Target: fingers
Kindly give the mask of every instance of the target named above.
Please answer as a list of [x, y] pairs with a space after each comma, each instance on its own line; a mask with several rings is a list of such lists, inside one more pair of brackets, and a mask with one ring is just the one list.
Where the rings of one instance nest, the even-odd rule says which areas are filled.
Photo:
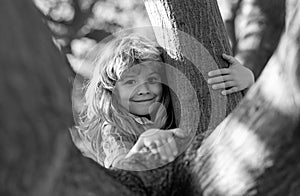
[[156, 144], [153, 143], [152, 142], [148, 148], [150, 149], [151, 153], [155, 154], [158, 153]]
[[124, 157], [127, 158], [131, 156], [131, 155], [136, 153], [143, 149], [144, 145], [144, 143], [140, 140], [138, 140], [135, 144], [130, 150], [129, 153]]
[[171, 152], [170, 148], [169, 150], [169, 145], [168, 145], [166, 140], [155, 140], [155, 143], [157, 147], [156, 149], [157, 151], [160, 155], [161, 159], [165, 160], [169, 160]]
[[207, 80], [208, 84], [212, 84], [216, 83], [225, 82], [233, 79], [232, 75], [221, 75], [223, 76], [219, 76], [217, 77], [211, 78]]
[[[221, 69], [210, 71], [208, 74], [208, 76], [216, 76], [224, 74], [230, 74], [232, 70], [229, 68], [221, 68]], [[222, 54], [222, 57], [231, 65], [241, 64], [237, 59], [232, 56], [226, 54]]]
[[144, 153], [148, 151], [148, 148], [146, 147], [144, 147], [138, 152], [143, 153]]
[[161, 157], [161, 159], [166, 160], [168, 160], [169, 159], [171, 154], [171, 150], [170, 150], [169, 146], [165, 140], [164, 145], [158, 146], [157, 150]]
[[176, 144], [174, 138], [171, 137], [166, 140], [164, 140], [162, 145], [157, 148], [158, 152], [163, 160], [173, 161], [178, 152], [177, 149]]
[[170, 146], [171, 152], [173, 156], [176, 156], [178, 153], [178, 151], [175, 140], [173, 139], [175, 138], [168, 138], [168, 140], [167, 141]]
[[[148, 134], [148, 133], [139, 138], [135, 145], [134, 145], [130, 151], [126, 156], [126, 158], [132, 155], [132, 154], [140, 152], [140, 153], [150, 151], [154, 154], [159, 154], [162, 160], [173, 161], [178, 153], [176, 142], [174, 138], [175, 136], [180, 137], [186, 137], [188, 134], [188, 132], [183, 130], [179, 128], [175, 128], [177, 129], [165, 130], [156, 132], [156, 134]], [[149, 133], [153, 131], [149, 130], [148, 130]]]
[[126, 158], [130, 157], [131, 156], [137, 152], [136, 150], [131, 149], [127, 154], [125, 157]]
[[152, 141], [145, 141], [145, 145], [151, 152], [151, 153], [155, 154], [158, 153], [157, 148], [160, 144], [161, 146], [161, 142], [159, 140], [156, 140]]
[[234, 57], [226, 54], [222, 54], [223, 59], [225, 59], [228, 63], [233, 64], [238, 62]]
[[208, 73], [208, 76], [213, 77], [211, 76], [216, 76], [224, 74], [230, 74], [231, 72], [232, 71], [228, 68], [221, 68], [223, 69], [219, 69], [211, 71]]
[[184, 130], [180, 128], [177, 128], [169, 130], [174, 134], [174, 136], [182, 139], [186, 138], [189, 134], [190, 133], [186, 130]]
[[170, 135], [162, 138], [149, 141], [145, 142], [145, 146], [150, 149], [150, 151], [154, 154], [158, 153], [160, 156], [162, 160], [173, 161], [178, 153], [178, 152], [175, 140], [171, 134]]
[[240, 63], [237, 59], [232, 56], [226, 54], [222, 54], [222, 57], [230, 64], [229, 68], [225, 68], [217, 70], [214, 70], [208, 73], [209, 76], [215, 76], [215, 77], [208, 79], [207, 82], [208, 84], [212, 84], [212, 89], [221, 89], [224, 91], [220, 92], [224, 95], [226, 95], [237, 92], [249, 87], [253, 83], [251, 79], [251, 71], [249, 71], [243, 66]]
[[223, 90], [222, 93], [221, 91], [222, 95], [226, 95], [234, 93], [239, 91], [237, 87], [233, 87], [227, 90]]
[[134, 154], [138, 152], [142, 152], [146, 149], [144, 149], [145, 147], [150, 148], [148, 147], [151, 143], [148, 140], [142, 137], [140, 137], [135, 144], [130, 150], [125, 157], [126, 158], [127, 158]]
[[235, 82], [233, 81], [228, 81], [224, 82], [212, 85], [212, 88], [215, 90], [219, 89], [223, 89], [231, 87], [234, 87], [235, 86]]

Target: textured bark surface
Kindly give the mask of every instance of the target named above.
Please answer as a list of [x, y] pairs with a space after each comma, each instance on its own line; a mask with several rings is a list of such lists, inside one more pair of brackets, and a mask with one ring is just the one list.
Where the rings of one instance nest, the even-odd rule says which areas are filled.
[[[189, 1], [173, 0], [145, 0], [145, 5], [152, 25], [158, 42], [167, 52], [164, 56], [165, 62], [173, 66], [185, 74], [192, 84], [197, 93], [197, 98], [199, 102], [199, 109], [200, 113], [199, 120], [200, 121], [195, 138], [192, 144], [185, 153], [178, 158], [175, 166], [174, 187], [176, 194], [192, 194], [194, 190], [199, 190], [200, 186], [190, 184], [192, 179], [198, 173], [193, 173], [192, 169], [194, 164], [197, 149], [199, 148], [204, 137], [214, 129], [237, 104], [241, 98], [241, 93], [236, 93], [226, 97], [221, 95], [220, 91], [214, 91], [207, 85], [206, 81], [208, 72], [214, 69], [228, 67], [221, 57], [222, 53], [231, 53], [227, 37], [217, 4], [215, 0], [205, 0], [199, 1], [193, 0]], [[174, 79], [178, 90], [186, 99], [194, 100], [188, 96], [191, 94], [185, 90], [186, 86], [179, 80]], [[191, 115], [187, 113], [187, 115], [180, 120], [186, 121], [183, 128], [188, 129], [194, 126], [195, 122]], [[174, 112], [179, 113], [179, 105]], [[225, 113], [222, 113], [222, 107], [225, 107]], [[218, 115], [212, 116], [213, 112]], [[218, 100], [213, 102], [213, 99]]]
[[[300, 154], [299, 136], [300, 120], [300, 98], [299, 45], [300, 25], [299, 4], [294, 1], [288, 1], [289, 8], [287, 12], [292, 20], [287, 22], [287, 31], [282, 38], [279, 48], [268, 64], [260, 79], [250, 91], [234, 112], [226, 118], [200, 146], [201, 142], [195, 143], [188, 150], [182, 159], [178, 159], [175, 181], [176, 185], [181, 184], [184, 189], [175, 193], [183, 193], [193, 195], [299, 195], [300, 163], [298, 158]], [[184, 47], [176, 30], [183, 30], [191, 34], [198, 29], [197, 33], [201, 42], [212, 55], [215, 50], [221, 50], [226, 43], [221, 46], [215, 43], [217, 39], [209, 40], [210, 36], [216, 34], [207, 30], [205, 36], [201, 33], [213, 26], [215, 19], [205, 20], [210, 13], [217, 13], [209, 5], [214, 4], [214, 1], [206, 2], [198, 2], [199, 6], [191, 3], [190, 8], [199, 9], [195, 12], [187, 12], [183, 7], [191, 2], [167, 1], [151, 1], [147, 0], [146, 6], [153, 24], [167, 29], [172, 27], [172, 31], [167, 31], [166, 37], [174, 39], [172, 40], [162, 39], [161, 45], [168, 48], [172, 41], [179, 46]], [[198, 13], [202, 16], [198, 18], [199, 23], [189, 22], [190, 14], [195, 18]], [[174, 63], [181, 58], [175, 55], [175, 60], [167, 57], [165, 61]], [[204, 21], [205, 27], [201, 28], [196, 25]], [[213, 31], [220, 32], [219, 28]], [[210, 49], [209, 43], [213, 43]], [[197, 153], [193, 152], [198, 148]], [[218, 59], [214, 58], [218, 64]]]
[[1, 1], [0, 12], [1, 23], [0, 38], [1, 42], [0, 49], [1, 82], [0, 87], [1, 91], [0, 102], [1, 113], [0, 128], [0, 165], [0, 195], [35, 195], [39, 196], [56, 195], [121, 195], [131, 195], [127, 189], [108, 175], [95, 164], [83, 157], [76, 150], [71, 141], [68, 128], [72, 123], [72, 114], [70, 98], [71, 83], [68, 78], [72, 79], [71, 75], [65, 60], [52, 42], [50, 33], [41, 20], [31, 1], [15, 1], [5, 0]]
[[199, 175], [194, 179], [193, 184], [197, 185], [201, 184], [206, 195], [290, 195], [295, 196], [300, 194], [300, 163], [299, 159], [300, 155], [300, 136], [299, 132], [300, 128], [300, 40], [300, 6], [299, 2], [293, 1], [289, 1], [287, 12], [289, 16], [286, 22], [288, 25], [276, 52], [268, 63], [259, 80], [248, 93], [237, 109], [225, 120], [203, 144], [197, 155], [196, 159], [198, 163], [193, 171]]

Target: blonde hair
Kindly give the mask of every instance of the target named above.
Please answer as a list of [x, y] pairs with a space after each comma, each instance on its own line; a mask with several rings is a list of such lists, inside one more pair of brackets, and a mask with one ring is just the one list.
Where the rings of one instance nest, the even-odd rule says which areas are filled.
[[[161, 53], [158, 49], [156, 44], [143, 37], [131, 34], [116, 38], [108, 43], [103, 48], [98, 54], [94, 62], [95, 68], [91, 79], [86, 87], [84, 108], [80, 115], [79, 126], [76, 127], [81, 133], [89, 135], [95, 135], [95, 132], [101, 131], [104, 121], [123, 131], [132, 134], [137, 138], [137, 133], [143, 132], [132, 115], [129, 115], [128, 111], [117, 105], [114, 100], [112, 93], [116, 83], [121, 77], [123, 72], [127, 70], [134, 65], [147, 61], [162, 61], [161, 57]], [[161, 102], [164, 107], [159, 108], [154, 121], [155, 128], [162, 128], [166, 129], [171, 127], [173, 123], [173, 113], [168, 115], [171, 110], [169, 109], [171, 105], [169, 88], [165, 85], [163, 85], [163, 97]]]

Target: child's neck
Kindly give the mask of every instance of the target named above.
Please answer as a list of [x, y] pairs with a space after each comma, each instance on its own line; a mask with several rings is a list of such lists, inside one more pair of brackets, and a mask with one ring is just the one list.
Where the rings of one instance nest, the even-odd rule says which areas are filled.
[[148, 115], [138, 115], [138, 117], [143, 117], [149, 119], [147, 120], [153, 121], [150, 114], [146, 114]]
[[130, 114], [133, 116], [139, 118], [146, 118], [148, 120], [152, 122], [154, 122], [155, 118], [155, 116], [150, 114], [142, 115]]

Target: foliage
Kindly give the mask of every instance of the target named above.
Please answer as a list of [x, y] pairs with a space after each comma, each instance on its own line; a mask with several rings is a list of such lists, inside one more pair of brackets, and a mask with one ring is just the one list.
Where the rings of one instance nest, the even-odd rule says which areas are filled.
[[[141, 26], [148, 26], [150, 25], [143, 1], [135, 0], [33, 0], [39, 10], [44, 20], [52, 31], [54, 40], [56, 44], [67, 56], [70, 63], [75, 71], [79, 71], [78, 67], [82, 64], [82, 60], [86, 55], [89, 49], [97, 43], [113, 33], [121, 30], [125, 28], [131, 28]], [[88, 76], [87, 70], [84, 69], [82, 75]]]

